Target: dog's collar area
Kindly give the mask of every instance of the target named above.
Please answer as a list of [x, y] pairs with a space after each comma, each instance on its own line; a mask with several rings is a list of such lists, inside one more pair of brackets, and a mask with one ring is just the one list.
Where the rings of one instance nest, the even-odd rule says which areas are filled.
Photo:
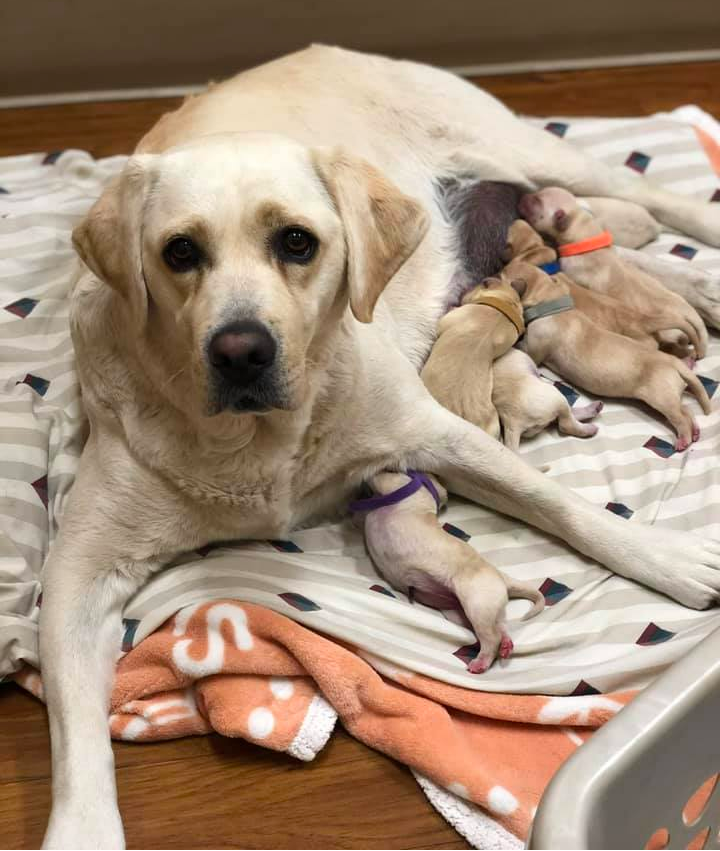
[[421, 489], [424, 486], [434, 498], [438, 512], [442, 503], [438, 492], [430, 478], [424, 473], [410, 469], [404, 473], [411, 479], [408, 483], [388, 494], [374, 496], [352, 502], [349, 507], [350, 511], [354, 513], [371, 511], [381, 508], [397, 504], [401, 502]]
[[560, 264], [558, 260], [553, 261], [537, 265], [539, 266], [537, 267], [544, 272], [549, 275], [553, 275], [557, 274], [561, 272], [561, 268]]
[[540, 318], [546, 317], [573, 309], [575, 305], [572, 296], [568, 294], [561, 297], [547, 301], [525, 308], [523, 312], [524, 320], [526, 325]]
[[567, 257], [592, 252], [604, 248], [612, 246], [613, 240], [611, 233], [606, 230], [599, 234], [580, 241], [559, 246], [557, 250], [559, 257]]
[[505, 298], [491, 290], [474, 295], [472, 302], [469, 304], [491, 307], [504, 315], [515, 327], [519, 335], [522, 335], [524, 331], [524, 324], [520, 307], [516, 307]]

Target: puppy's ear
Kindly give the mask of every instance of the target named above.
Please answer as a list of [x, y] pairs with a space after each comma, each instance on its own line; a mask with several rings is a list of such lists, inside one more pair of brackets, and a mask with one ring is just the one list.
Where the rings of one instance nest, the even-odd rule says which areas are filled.
[[319, 149], [313, 152], [315, 166], [342, 219], [347, 250], [347, 278], [350, 307], [356, 319], [365, 323], [371, 322], [376, 302], [387, 284], [420, 243], [429, 226], [429, 217], [420, 203], [403, 193], [379, 171], [367, 162], [339, 151]]
[[148, 168], [151, 155], [131, 158], [120, 176], [112, 180], [85, 218], [72, 232], [73, 245], [82, 260], [96, 276], [119, 292], [130, 308], [135, 326], [139, 328], [144, 328], [147, 310], [147, 296], [142, 265], [141, 224], [144, 205], [149, 183]]
[[568, 214], [563, 209], [559, 209], [555, 211], [553, 218], [553, 223], [555, 228], [560, 232], [562, 232], [566, 230], [569, 224]]
[[500, 258], [503, 263], [507, 264], [511, 262], [514, 256], [514, 250], [512, 241], [509, 239], [506, 243], [504, 248], [501, 252]]
[[515, 278], [510, 282], [512, 287], [517, 293], [521, 297], [524, 295], [527, 287], [527, 281], [522, 278]]

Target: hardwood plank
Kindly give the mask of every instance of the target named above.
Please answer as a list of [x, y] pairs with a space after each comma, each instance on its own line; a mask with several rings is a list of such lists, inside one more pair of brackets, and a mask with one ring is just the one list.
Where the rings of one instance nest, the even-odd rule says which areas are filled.
[[22, 108], [0, 109], [0, 156], [75, 148], [86, 150], [97, 157], [131, 153], [140, 137], [166, 112], [175, 108], [183, 101], [179, 97], [141, 100], [97, 102]]
[[[480, 77], [473, 80], [522, 114], [543, 115], [550, 114], [612, 116], [643, 115], [688, 103], [695, 103], [716, 115], [720, 115], [720, 61], [668, 65]], [[176, 107], [181, 99], [144, 100], [90, 103], [0, 110], [0, 156], [73, 147], [88, 150], [96, 157], [130, 153], [138, 139], [163, 113]]]
[[599, 116], [639, 116], [672, 109], [683, 104], [693, 103], [715, 115], [720, 117], [720, 62], [691, 63], [600, 69], [482, 77], [473, 79], [520, 114], [532, 115]]
[[[130, 848], [465, 848], [469, 847], [425, 801], [408, 769], [357, 742], [339, 727], [323, 754], [310, 764], [244, 742], [214, 735], [151, 745], [115, 743], [119, 797]], [[7, 848], [38, 847], [49, 809], [49, 756], [27, 756], [45, 766], [41, 778], [0, 781], [0, 846]], [[27, 736], [2, 726], [0, 741], [17, 736], [17, 764], [21, 763], [25, 740], [39, 725], [38, 713], [24, 694], [2, 699], [0, 710], [5, 723], [7, 707], [18, 719], [26, 708]], [[186, 742], [203, 742], [206, 752], [181, 755]]]
[[[50, 778], [50, 746], [45, 707], [42, 703], [14, 684], [0, 685], [0, 785], [11, 782]], [[114, 746], [117, 767], [133, 767], [140, 764], [157, 764], [216, 753], [219, 746], [211, 744], [208, 736], [198, 736], [161, 742], [145, 743], [144, 745], [118, 742]]]

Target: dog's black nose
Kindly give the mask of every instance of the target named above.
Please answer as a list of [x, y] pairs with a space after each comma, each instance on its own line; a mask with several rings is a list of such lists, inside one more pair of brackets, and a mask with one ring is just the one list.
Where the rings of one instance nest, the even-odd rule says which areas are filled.
[[274, 363], [277, 347], [274, 339], [264, 326], [256, 322], [242, 322], [224, 327], [213, 336], [208, 346], [208, 354], [211, 365], [222, 375], [225, 380], [235, 386], [244, 386], [249, 384]]

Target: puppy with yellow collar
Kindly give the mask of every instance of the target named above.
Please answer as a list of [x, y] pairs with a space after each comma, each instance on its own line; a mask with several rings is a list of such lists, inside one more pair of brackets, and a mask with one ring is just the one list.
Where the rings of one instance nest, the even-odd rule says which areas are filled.
[[496, 284], [491, 290], [483, 286], [475, 287], [464, 296], [461, 306], [450, 311], [439, 323], [438, 336], [421, 375], [427, 389], [444, 407], [481, 428], [497, 439], [500, 435], [500, 420], [492, 401], [493, 379], [492, 363], [511, 348], [524, 331], [522, 308], [518, 295], [508, 282], [493, 278]]

